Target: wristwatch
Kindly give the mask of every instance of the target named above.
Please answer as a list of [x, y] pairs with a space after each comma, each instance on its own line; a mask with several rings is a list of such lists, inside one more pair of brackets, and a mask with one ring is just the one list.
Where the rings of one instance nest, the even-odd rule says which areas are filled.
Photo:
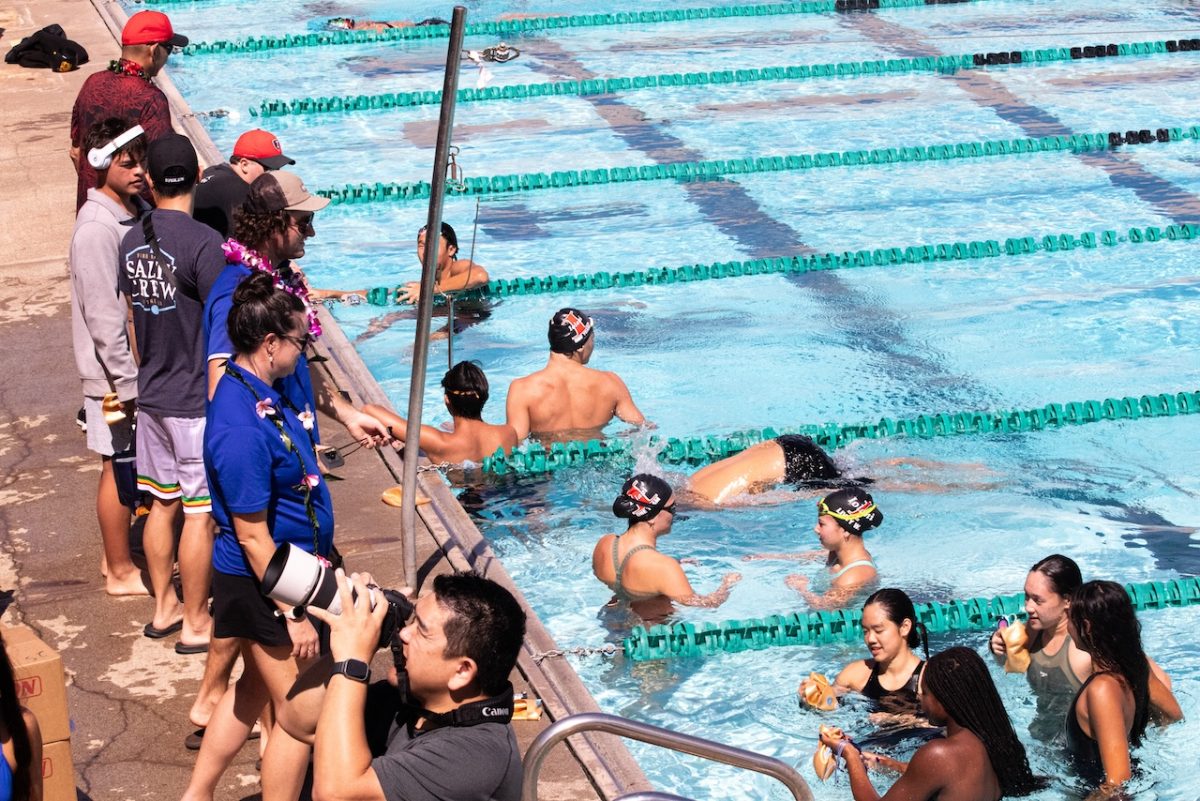
[[332, 674], [341, 674], [354, 681], [366, 684], [370, 678], [370, 668], [369, 664], [363, 661], [355, 659], [347, 659], [349, 660], [340, 661], [333, 664]]

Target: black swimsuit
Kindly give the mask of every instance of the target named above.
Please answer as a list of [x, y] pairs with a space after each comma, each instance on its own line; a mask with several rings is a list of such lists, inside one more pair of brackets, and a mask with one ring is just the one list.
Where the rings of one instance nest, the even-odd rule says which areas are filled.
[[834, 479], [840, 477], [840, 472], [825, 452], [808, 436], [792, 434], [779, 436], [774, 440], [783, 451], [785, 459], [784, 481], [793, 484], [804, 484], [815, 479]]
[[862, 695], [874, 700], [881, 711], [900, 714], [905, 713], [919, 714], [921, 710], [920, 703], [917, 693], [917, 686], [920, 674], [925, 662], [921, 659], [905, 683], [899, 689], [889, 690], [883, 687], [879, 680], [879, 666], [877, 662], [872, 668], [870, 677], [862, 689]]
[[1080, 697], [1092, 680], [1103, 673], [1093, 673], [1079, 688], [1071, 702], [1065, 722], [1065, 737], [1067, 752], [1078, 775], [1090, 784], [1102, 782], [1106, 779], [1098, 742], [1085, 733], [1078, 722], [1077, 703]]

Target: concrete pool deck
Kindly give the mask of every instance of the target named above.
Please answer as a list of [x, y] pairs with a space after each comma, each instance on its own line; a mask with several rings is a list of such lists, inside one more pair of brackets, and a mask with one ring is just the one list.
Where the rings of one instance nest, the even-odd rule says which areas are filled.
[[[91, 62], [68, 75], [5, 65], [0, 71], [0, 104], [5, 110], [0, 128], [0, 285], [0, 367], [7, 379], [0, 389], [0, 588], [16, 590], [3, 621], [29, 624], [62, 655], [67, 674], [73, 757], [79, 798], [130, 799], [179, 797], [195, 761], [182, 739], [193, 730], [186, 717], [203, 668], [203, 657], [175, 655], [172, 640], [148, 640], [140, 632], [152, 611], [151, 600], [108, 598], [99, 573], [100, 543], [93, 508], [99, 465], [74, 423], [81, 395], [71, 352], [67, 251], [74, 219], [72, 207], [76, 178], [66, 153], [71, 105], [83, 81], [118, 54], [110, 28], [122, 13], [116, 4], [100, 3], [101, 14], [86, 0], [31, 0], [0, 8], [0, 44], [7, 50], [25, 36], [55, 21], [89, 50]], [[331, 486], [338, 515], [337, 540], [350, 565], [368, 565], [384, 585], [399, 586], [402, 574], [398, 511], [379, 504], [380, 491], [395, 484], [400, 462], [392, 452], [381, 456], [364, 450], [350, 456]], [[636, 765], [614, 738], [585, 736], [554, 752], [543, 771], [538, 796], [545, 799], [588, 799], [648, 788]], [[423, 575], [470, 566], [511, 587], [511, 580], [443, 483], [425, 474], [420, 484], [435, 502], [422, 508], [417, 559]], [[532, 616], [529, 637], [513, 682], [543, 699], [549, 714], [540, 721], [514, 723], [523, 749], [548, 724], [548, 718], [597, 709], [565, 660], [536, 658], [555, 644]], [[335, 324], [327, 319], [328, 370], [358, 401], [387, 401]], [[217, 798], [258, 797], [257, 750], [251, 743], [227, 771]], [[186, 105], [173, 96], [176, 124], [192, 136], [203, 157], [215, 153], [205, 134], [189, 122]], [[340, 426], [325, 420], [329, 441], [340, 442]]]

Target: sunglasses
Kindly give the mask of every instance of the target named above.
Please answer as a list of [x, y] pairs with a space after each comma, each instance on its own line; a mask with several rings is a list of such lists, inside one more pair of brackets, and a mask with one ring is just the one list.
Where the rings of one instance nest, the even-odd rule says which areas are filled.
[[280, 338], [292, 342], [302, 352], [307, 350], [315, 341], [315, 337], [310, 333], [306, 333], [301, 337], [297, 337], [289, 335], [280, 335]]
[[295, 227], [298, 231], [303, 232], [312, 229], [313, 225], [314, 215], [310, 213], [301, 216], [289, 215], [289, 224]]

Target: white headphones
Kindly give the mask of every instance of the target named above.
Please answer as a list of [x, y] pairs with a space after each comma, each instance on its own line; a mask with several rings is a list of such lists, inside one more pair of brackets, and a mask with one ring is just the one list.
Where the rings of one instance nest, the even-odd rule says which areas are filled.
[[135, 126], [121, 134], [104, 146], [91, 149], [88, 154], [88, 162], [95, 170], [104, 170], [111, 166], [116, 151], [138, 137], [144, 134], [144, 130], [140, 124]]

